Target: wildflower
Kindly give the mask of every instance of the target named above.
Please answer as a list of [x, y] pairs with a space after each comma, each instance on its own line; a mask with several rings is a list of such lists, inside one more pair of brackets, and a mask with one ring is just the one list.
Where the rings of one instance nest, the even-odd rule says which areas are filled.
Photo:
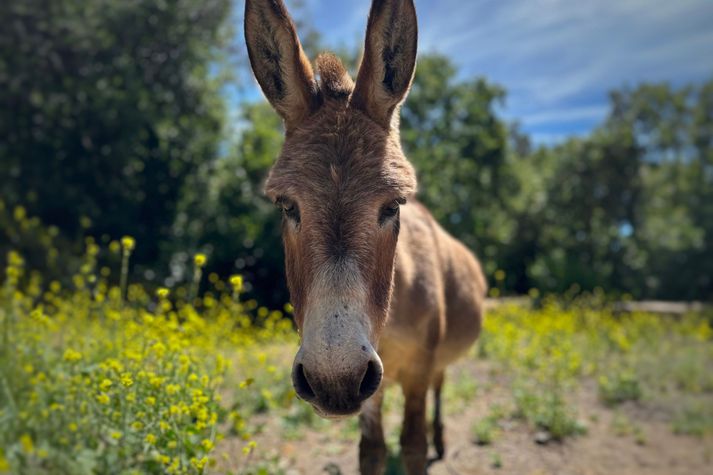
[[110, 403], [110, 397], [105, 393], [101, 393], [103, 394], [98, 395], [96, 399], [100, 404], [107, 405]]
[[169, 289], [164, 287], [160, 287], [156, 290], [156, 294], [158, 298], [164, 299], [168, 297], [170, 292], [169, 293]]
[[247, 445], [242, 448], [244, 454], [247, 455], [253, 451], [257, 445], [255, 441], [250, 441]]
[[201, 441], [201, 445], [206, 452], [207, 452], [211, 451], [214, 447], [214, 443], [209, 439], [205, 439]]
[[145, 436], [144, 441], [148, 444], [153, 445], [156, 443], [157, 439], [157, 437], [153, 434], [150, 433]]
[[134, 250], [135, 246], [135, 240], [133, 237], [129, 236], [125, 236], [121, 238], [121, 242], [122, 248], [123, 248], [125, 253], [129, 254]]
[[166, 386], [166, 392], [168, 395], [172, 395], [177, 393], [180, 389], [180, 386], [176, 384], [170, 384]]
[[112, 431], [110, 435], [112, 439], [117, 440], [121, 439], [123, 437], [123, 433], [120, 431]]
[[141, 421], [136, 421], [131, 424], [131, 428], [136, 431], [139, 431], [143, 429], [144, 425]]
[[26, 217], [26, 211], [24, 207], [22, 206], [16, 206], [13, 211], [13, 216], [15, 220], [19, 222], [24, 220]]
[[204, 456], [205, 457], [203, 457], [199, 459], [195, 457], [191, 458], [190, 462], [193, 467], [200, 471], [203, 470], [204, 467], [208, 461], [208, 458]]
[[32, 438], [29, 434], [23, 434], [20, 438], [20, 445], [21, 445], [24, 452], [28, 454], [32, 454], [34, 451], [34, 446]]
[[237, 275], [232, 275], [229, 279], [230, 283], [233, 288], [234, 292], [239, 292], [242, 290], [243, 286], [243, 276], [241, 275], [235, 274]]
[[205, 254], [201, 253], [197, 253], [194, 257], [194, 265], [199, 268], [203, 268], [205, 264], [207, 259]]
[[102, 381], [100, 384], [100, 388], [102, 391], [106, 391], [112, 386], [112, 382], [110, 379], [106, 378], [102, 380]]
[[73, 423], [68, 424], [68, 428], [70, 431], [71, 432], [77, 432], [78, 430], [78, 426], [76, 423], [72, 422]]
[[5, 472], [9, 472], [11, 467], [10, 466], [8, 461], [5, 457], [1, 451], [0, 454], [0, 473]]
[[121, 248], [121, 244], [117, 241], [111, 241], [109, 244], [109, 248], [110, 252], [117, 254], [120, 250]]
[[156, 398], [152, 396], [148, 396], [145, 400], [146, 404], [149, 406], [154, 406], [156, 403]]
[[126, 387], [131, 387], [133, 384], [133, 380], [130, 374], [128, 373], [123, 373], [120, 380], [121, 384]]
[[162, 358], [166, 351], [166, 347], [163, 343], [159, 341], [154, 344], [151, 349], [155, 353], [158, 358]]
[[76, 362], [82, 359], [82, 354], [79, 352], [70, 348], [68, 348], [64, 353], [63, 357], [64, 361], [71, 362]]

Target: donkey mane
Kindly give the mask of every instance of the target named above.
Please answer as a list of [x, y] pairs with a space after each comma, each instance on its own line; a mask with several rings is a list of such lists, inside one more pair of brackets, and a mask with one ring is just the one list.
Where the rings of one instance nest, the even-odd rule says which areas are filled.
[[332, 53], [326, 52], [321, 54], [317, 57], [315, 62], [319, 80], [320, 91], [324, 97], [335, 99], [348, 99], [354, 88], [354, 83], [340, 59]]

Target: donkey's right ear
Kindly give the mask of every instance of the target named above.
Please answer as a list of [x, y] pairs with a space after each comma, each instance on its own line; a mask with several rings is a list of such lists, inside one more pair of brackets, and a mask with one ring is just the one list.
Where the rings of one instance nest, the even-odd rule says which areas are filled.
[[320, 97], [310, 62], [303, 51], [293, 23], [282, 0], [246, 0], [244, 21], [245, 35], [251, 66], [256, 78], [268, 100], [283, 119], [288, 132], [292, 129], [304, 118], [319, 107]]

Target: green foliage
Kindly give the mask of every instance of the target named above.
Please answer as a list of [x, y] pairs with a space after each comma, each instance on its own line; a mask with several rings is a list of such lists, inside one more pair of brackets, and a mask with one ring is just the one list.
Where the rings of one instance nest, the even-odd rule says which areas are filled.
[[47, 224], [57, 226], [63, 235], [71, 240], [86, 234], [115, 237], [130, 232], [143, 243], [136, 256], [139, 262], [157, 262], [161, 243], [169, 240], [178, 201], [186, 181], [201, 165], [215, 159], [224, 117], [218, 82], [209, 69], [226, 34], [222, 25], [229, 12], [230, 0], [131, 1], [29, 0], [1, 2], [0, 15], [5, 26], [0, 34], [0, 163], [0, 185], [9, 204], [23, 204]]
[[635, 375], [630, 372], [617, 372], [610, 376], [604, 375], [600, 376], [598, 383], [600, 400], [607, 405], [612, 406], [628, 401], [635, 401], [640, 399], [642, 395], [642, 390], [639, 382]]
[[401, 113], [401, 135], [405, 151], [416, 167], [419, 178], [420, 197], [443, 225], [486, 259], [486, 269], [491, 273], [495, 271], [498, 260], [498, 243], [512, 242], [515, 221], [503, 211], [508, 195], [514, 192], [515, 183], [506, 151], [507, 127], [503, 120], [497, 117], [495, 109], [504, 99], [504, 90], [482, 79], [457, 81], [455, 68], [448, 58], [440, 56], [425, 56], [419, 60], [417, 73], [410, 93]]
[[283, 258], [280, 234], [280, 216], [273, 205], [263, 195], [262, 186], [268, 171], [280, 151], [283, 139], [282, 122], [266, 102], [244, 105], [238, 123], [239, 135], [230, 146], [226, 157], [218, 161], [195, 180], [195, 184], [184, 195], [174, 232], [178, 239], [171, 244], [174, 261], [185, 262], [191, 257], [181, 250], [198, 248], [206, 250], [210, 257], [208, 270], [224, 275], [239, 271], [246, 276], [246, 290], [259, 297], [259, 301], [280, 305], [289, 300], [283, 280]]

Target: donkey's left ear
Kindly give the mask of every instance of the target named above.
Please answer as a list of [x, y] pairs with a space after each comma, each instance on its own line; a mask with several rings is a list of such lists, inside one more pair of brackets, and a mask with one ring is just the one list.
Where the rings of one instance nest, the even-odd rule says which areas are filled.
[[319, 106], [320, 100], [318, 89], [310, 63], [303, 51], [293, 23], [282, 0], [246, 0], [244, 23], [246, 40], [250, 62], [256, 78], [268, 100], [284, 120], [288, 132]]
[[352, 106], [362, 110], [374, 120], [388, 129], [391, 125], [392, 117], [398, 106], [406, 97], [414, 74], [417, 49], [417, 20], [413, 0], [373, 0], [368, 21], [364, 52], [351, 101]]

